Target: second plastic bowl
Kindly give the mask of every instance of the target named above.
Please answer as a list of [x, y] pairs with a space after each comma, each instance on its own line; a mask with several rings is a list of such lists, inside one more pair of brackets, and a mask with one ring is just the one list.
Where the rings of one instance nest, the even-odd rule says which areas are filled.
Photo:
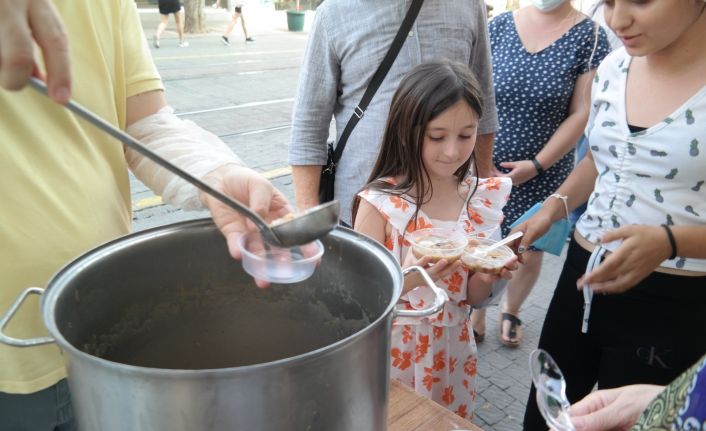
[[484, 249], [497, 242], [493, 240], [479, 238], [477, 239], [469, 239], [468, 243], [461, 257], [461, 260], [465, 267], [475, 272], [481, 272], [486, 273], [499, 274], [505, 265], [514, 255], [513, 251], [508, 247], [504, 245], [492, 250], [488, 253], [484, 253]]

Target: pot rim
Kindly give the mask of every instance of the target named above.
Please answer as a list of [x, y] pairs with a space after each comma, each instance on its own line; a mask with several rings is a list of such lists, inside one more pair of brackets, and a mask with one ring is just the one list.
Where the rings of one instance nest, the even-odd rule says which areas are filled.
[[144, 367], [116, 362], [91, 355], [77, 348], [66, 340], [56, 324], [54, 311], [59, 296], [66, 284], [64, 280], [70, 280], [77, 272], [117, 250], [181, 230], [189, 229], [215, 227], [211, 218], [202, 218], [155, 227], [128, 234], [100, 245], [86, 252], [63, 266], [50, 280], [41, 299], [40, 308], [44, 324], [60, 349], [69, 352], [71, 357], [102, 366], [107, 366], [125, 372], [135, 374], [148, 374], [152, 377], [158, 376], [187, 378], [221, 374], [225, 372], [232, 374], [250, 374], [275, 368], [279, 369], [298, 366], [325, 354], [343, 348], [372, 331], [391, 317], [402, 290], [402, 272], [399, 264], [389, 251], [376, 241], [350, 229], [338, 226], [329, 234], [336, 236], [353, 236], [354, 241], [364, 243], [370, 251], [378, 255], [383, 263], [390, 271], [396, 285], [390, 302], [381, 315], [363, 329], [324, 347], [298, 355], [273, 361], [237, 367], [198, 369], [169, 369]]

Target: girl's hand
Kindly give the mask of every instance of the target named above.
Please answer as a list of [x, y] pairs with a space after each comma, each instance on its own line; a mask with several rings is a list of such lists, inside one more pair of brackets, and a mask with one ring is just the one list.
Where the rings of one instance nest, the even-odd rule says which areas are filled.
[[671, 255], [671, 246], [665, 229], [660, 226], [631, 225], [621, 227], [604, 234], [601, 239], [601, 243], [607, 243], [618, 240], [622, 240], [622, 244], [612, 253], [594, 270], [580, 278], [577, 282], [578, 289], [590, 284], [590, 288], [596, 293], [622, 293], [633, 287], [646, 277], [666, 259]]
[[511, 171], [503, 175], [504, 176], [511, 178], [513, 185], [516, 186], [524, 183], [537, 176], [537, 171], [531, 161], [527, 160], [520, 161], [513, 161], [500, 163], [500, 166]]
[[468, 303], [474, 306], [482, 303], [487, 300], [492, 291], [493, 284], [502, 279], [512, 279], [512, 271], [516, 270], [519, 267], [516, 255], [506, 263], [500, 274], [491, 274], [476, 272], [477, 273], [469, 272], [469, 275], [467, 285], [467, 299]]
[[416, 258], [411, 250], [408, 252], [402, 267], [405, 268], [412, 266], [419, 266], [425, 269], [428, 275], [435, 281], [446, 277], [461, 267], [461, 261], [458, 259], [450, 263], [446, 259], [442, 259], [435, 263], [432, 263], [432, 258], [429, 256], [424, 256], [420, 258]]
[[504, 266], [499, 274], [479, 273], [475, 273], [474, 276], [478, 277], [479, 281], [486, 284], [491, 285], [497, 282], [502, 279], [510, 280], [513, 276], [513, 272], [519, 268], [518, 257], [514, 255]]

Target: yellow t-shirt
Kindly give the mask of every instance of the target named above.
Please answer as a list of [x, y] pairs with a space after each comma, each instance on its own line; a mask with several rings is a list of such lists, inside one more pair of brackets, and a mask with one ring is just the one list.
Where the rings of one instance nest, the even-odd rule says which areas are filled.
[[[0, 312], [4, 312], [23, 289], [33, 286], [43, 287], [60, 267], [92, 247], [129, 232], [131, 217], [129, 182], [122, 144], [28, 88], [16, 93], [0, 90], [0, 249]], [[67, 30], [70, 45], [74, 99], [113, 124], [125, 129], [127, 97], [164, 88], [152, 60], [133, 0], [74, 0], [55, 2]], [[52, 385], [66, 375], [59, 347], [53, 344], [38, 347], [18, 348], [0, 344], [0, 392], [32, 393]], [[40, 315], [37, 297], [33, 296], [21, 309], [6, 330], [9, 335], [20, 338], [38, 337], [47, 334]]]

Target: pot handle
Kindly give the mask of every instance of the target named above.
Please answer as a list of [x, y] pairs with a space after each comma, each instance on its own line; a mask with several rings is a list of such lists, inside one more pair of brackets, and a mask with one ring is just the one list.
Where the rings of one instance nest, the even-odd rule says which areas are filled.
[[0, 343], [18, 347], [28, 347], [52, 343], [55, 341], [53, 337], [43, 337], [28, 339], [20, 339], [8, 336], [3, 331], [13, 317], [24, 301], [30, 294], [43, 295], [44, 289], [36, 287], [30, 287], [23, 291], [14, 302], [6, 313], [0, 317]]
[[405, 276], [411, 272], [419, 272], [428, 287], [430, 287], [435, 294], [435, 302], [428, 308], [417, 310], [401, 310], [395, 309], [393, 312], [394, 316], [409, 317], [424, 317], [438, 313], [449, 299], [446, 291], [438, 287], [424, 269], [419, 266], [411, 266], [402, 271], [403, 276]]

